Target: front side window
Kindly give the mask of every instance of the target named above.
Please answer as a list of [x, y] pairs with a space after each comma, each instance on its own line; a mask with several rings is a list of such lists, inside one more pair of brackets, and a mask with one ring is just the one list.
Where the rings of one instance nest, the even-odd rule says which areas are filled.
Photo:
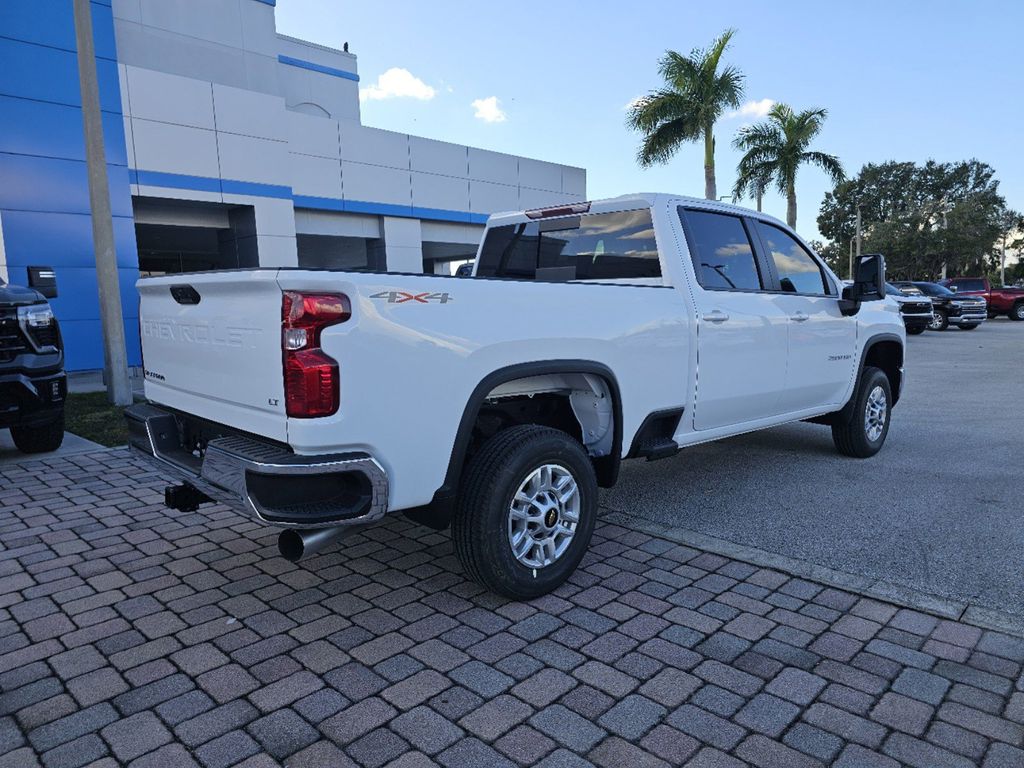
[[481, 251], [477, 276], [546, 281], [635, 279], [661, 277], [661, 269], [651, 216], [649, 209], [548, 219], [494, 227], [488, 230]]
[[698, 282], [704, 289], [721, 290], [761, 290], [763, 285], [757, 266], [752, 246], [743, 221], [735, 216], [704, 211], [679, 209], [686, 225], [687, 238]]
[[806, 294], [830, 294], [829, 284], [823, 271], [807, 250], [790, 235], [778, 227], [759, 221], [757, 226], [763, 243], [775, 267], [782, 291], [786, 292]]

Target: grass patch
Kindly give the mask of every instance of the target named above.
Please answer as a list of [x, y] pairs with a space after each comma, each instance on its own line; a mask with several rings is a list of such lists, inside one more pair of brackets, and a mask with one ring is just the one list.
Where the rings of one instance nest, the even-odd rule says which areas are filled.
[[71, 393], [67, 395], [65, 406], [66, 431], [108, 447], [125, 445], [128, 441], [128, 433], [123, 413], [124, 407], [110, 405], [105, 392], [93, 392], [91, 393]]

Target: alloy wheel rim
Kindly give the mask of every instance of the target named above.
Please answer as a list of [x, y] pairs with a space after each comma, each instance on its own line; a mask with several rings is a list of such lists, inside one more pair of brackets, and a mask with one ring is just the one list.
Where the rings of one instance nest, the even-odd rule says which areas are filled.
[[932, 320], [929, 326], [932, 330], [938, 330], [942, 325], [942, 317], [941, 313], [937, 312], [933, 312]]
[[887, 415], [887, 398], [882, 386], [875, 386], [869, 394], [866, 405], [864, 423], [866, 436], [872, 442], [876, 442], [881, 436], [885, 426]]
[[575, 478], [567, 468], [558, 464], [544, 464], [531, 472], [522, 482], [514, 495], [509, 508], [508, 525], [508, 540], [513, 554], [519, 563], [531, 569], [540, 569], [551, 565], [559, 560], [571, 544], [579, 523], [581, 505], [580, 490]]

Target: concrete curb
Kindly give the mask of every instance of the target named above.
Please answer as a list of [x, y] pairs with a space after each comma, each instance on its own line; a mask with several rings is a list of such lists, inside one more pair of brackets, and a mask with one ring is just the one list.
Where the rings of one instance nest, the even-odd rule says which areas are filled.
[[623, 512], [602, 508], [601, 520], [677, 543], [762, 567], [769, 568], [837, 588], [962, 623], [1024, 637], [1024, 616], [1013, 614], [936, 595], [882, 579], [845, 572], [749, 546], [743, 545], [680, 527], [651, 522]]

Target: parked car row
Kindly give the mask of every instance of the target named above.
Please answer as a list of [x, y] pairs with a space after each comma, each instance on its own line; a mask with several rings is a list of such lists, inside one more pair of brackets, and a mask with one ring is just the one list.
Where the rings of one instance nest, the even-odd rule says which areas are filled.
[[987, 304], [987, 315], [990, 319], [1002, 315], [1008, 316], [1011, 320], [1024, 321], [1024, 288], [1018, 287], [1009, 287], [997, 288], [992, 286], [986, 278], [953, 278], [943, 281], [942, 285], [955, 292], [957, 296], [971, 296], [983, 298]]
[[922, 281], [897, 281], [892, 283], [897, 289], [906, 293], [910, 289], [914, 289], [930, 301], [932, 308], [932, 321], [928, 326], [929, 330], [942, 331], [952, 325], [964, 330], [974, 330], [988, 318], [987, 302], [984, 297], [972, 295], [961, 295], [940, 284]]

